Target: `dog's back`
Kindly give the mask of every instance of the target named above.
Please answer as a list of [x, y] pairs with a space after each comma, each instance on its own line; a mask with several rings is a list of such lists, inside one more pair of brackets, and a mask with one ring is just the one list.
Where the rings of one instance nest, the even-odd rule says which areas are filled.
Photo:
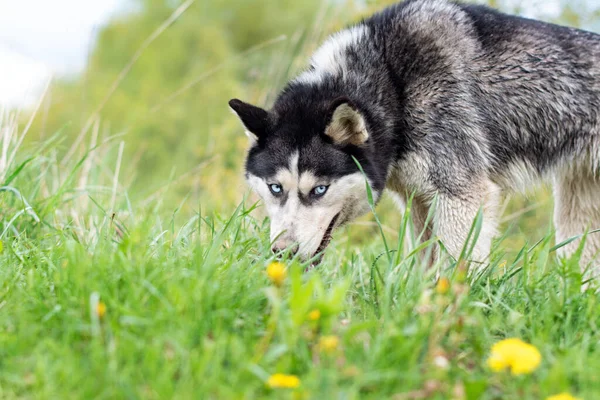
[[475, 31], [481, 45], [481, 56], [474, 62], [474, 73], [481, 82], [477, 88], [482, 91], [477, 97], [480, 113], [493, 154], [497, 155], [494, 167], [500, 175], [516, 161], [531, 165], [536, 172], [543, 174], [565, 166], [565, 163], [593, 161], [594, 166], [599, 166], [600, 112], [600, 36], [593, 33], [502, 14], [482, 7], [464, 6], [465, 11], [473, 18]]
[[[561, 164], [585, 155], [599, 166], [598, 139], [600, 135], [600, 35], [504, 14], [483, 6], [455, 4], [440, 0], [412, 0], [392, 7], [366, 21], [377, 40], [385, 43], [386, 57], [401, 107], [395, 117], [403, 128], [394, 134], [408, 136], [408, 143], [431, 149], [431, 154], [437, 154], [453, 140], [458, 144], [471, 141], [482, 154], [480, 160], [472, 159], [470, 168], [485, 168], [499, 185], [520, 188], [528, 183], [522, 180], [545, 174]], [[519, 179], [515, 179], [514, 172], [519, 172]]]
[[[458, 213], [472, 214], [476, 204], [483, 204], [488, 223], [484, 227], [480, 253], [485, 254], [494, 231], [498, 188], [525, 190], [541, 179], [550, 178], [554, 184], [556, 225], [558, 242], [582, 233], [587, 229], [600, 228], [600, 80], [600, 35], [580, 30], [504, 14], [483, 6], [458, 4], [439, 0], [412, 0], [389, 8], [366, 22], [382, 47], [395, 88], [397, 109], [390, 110], [398, 128], [392, 135], [403, 137], [388, 186], [401, 193], [415, 191], [417, 195], [414, 209], [417, 214], [426, 214], [428, 199], [433, 193], [447, 196], [447, 216], [437, 221], [437, 231], [457, 252], [462, 245], [468, 225], [456, 224]], [[589, 262], [600, 249], [600, 234], [589, 236], [582, 261]], [[564, 249], [572, 253], [579, 244], [574, 242]], [[424, 217], [417, 215], [415, 221], [423, 221]]]

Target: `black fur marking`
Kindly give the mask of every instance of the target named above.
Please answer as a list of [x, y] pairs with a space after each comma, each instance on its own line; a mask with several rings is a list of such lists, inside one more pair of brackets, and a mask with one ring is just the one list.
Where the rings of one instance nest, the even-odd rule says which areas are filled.
[[248, 131], [254, 134], [260, 139], [263, 135], [269, 131], [270, 125], [269, 116], [268, 112], [258, 107], [249, 104], [237, 99], [233, 99], [229, 101], [229, 105], [237, 114]]

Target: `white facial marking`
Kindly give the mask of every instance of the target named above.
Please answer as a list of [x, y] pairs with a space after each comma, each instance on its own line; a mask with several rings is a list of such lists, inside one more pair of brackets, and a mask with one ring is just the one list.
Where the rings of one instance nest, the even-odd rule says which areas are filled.
[[304, 195], [308, 195], [314, 187], [322, 184], [326, 184], [326, 182], [321, 181], [315, 176], [310, 172], [303, 172], [300, 177], [298, 186], [300, 192]]
[[[251, 186], [263, 200], [271, 220], [271, 239], [277, 248], [283, 248], [292, 244], [299, 244], [299, 254], [302, 258], [307, 259], [315, 255], [333, 218], [339, 214], [335, 227], [339, 226], [340, 222], [346, 222], [368, 212], [370, 208], [368, 203], [364, 176], [358, 172], [333, 180], [326, 178], [319, 178], [309, 171], [305, 171], [298, 175], [298, 153], [294, 153], [290, 159], [288, 168], [279, 169], [273, 178], [263, 179], [253, 175], [248, 175], [248, 181]], [[320, 198], [311, 198], [310, 193], [314, 188], [321, 185], [328, 186], [326, 193]], [[269, 191], [268, 184], [277, 183], [283, 186], [283, 195], [275, 196]]]
[[299, 156], [298, 152], [294, 152], [290, 158], [288, 165], [288, 168], [282, 168], [277, 171], [274, 177], [270, 183], [278, 183], [282, 185], [285, 193], [292, 189], [297, 185], [298, 179], [298, 162]]
[[299, 152], [297, 151], [292, 154], [289, 164], [289, 169], [292, 175], [296, 178], [298, 177], [298, 172]]

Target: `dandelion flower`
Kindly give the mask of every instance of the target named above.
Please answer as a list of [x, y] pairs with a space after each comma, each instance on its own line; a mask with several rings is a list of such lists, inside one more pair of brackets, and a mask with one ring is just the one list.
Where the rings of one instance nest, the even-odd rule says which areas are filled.
[[310, 311], [308, 315], [308, 318], [313, 321], [319, 320], [321, 316], [321, 312], [317, 309], [313, 309], [315, 310]]
[[450, 287], [450, 282], [448, 278], [444, 277], [443, 277], [438, 280], [438, 281], [435, 289], [437, 293], [442, 295], [445, 294], [449, 291]]
[[487, 361], [488, 366], [494, 371], [498, 372], [503, 370], [509, 368], [513, 375], [527, 374], [533, 372], [539, 365], [541, 361], [541, 355], [536, 347], [517, 338], [510, 338], [498, 342], [492, 346], [491, 354]]
[[562, 393], [550, 396], [545, 399], [547, 400], [580, 400], [580, 398], [575, 397], [568, 393], [564, 392], [565, 393]]
[[266, 271], [267, 275], [273, 284], [278, 287], [282, 286], [287, 274], [284, 264], [279, 262], [271, 262], [267, 267]]
[[328, 335], [330, 336], [322, 336], [319, 341], [319, 347], [322, 351], [330, 353], [334, 352], [338, 347], [339, 345], [339, 339], [338, 337], [333, 335]]
[[96, 312], [99, 318], [103, 318], [106, 313], [106, 306], [103, 302], [99, 301], [96, 307]]
[[274, 374], [268, 379], [267, 384], [270, 388], [296, 388], [300, 386], [300, 381], [298, 377], [294, 375], [289, 375], [278, 373]]
[[3, 249], [3, 243], [4, 242], [0, 241], [0, 253], [2, 253]]

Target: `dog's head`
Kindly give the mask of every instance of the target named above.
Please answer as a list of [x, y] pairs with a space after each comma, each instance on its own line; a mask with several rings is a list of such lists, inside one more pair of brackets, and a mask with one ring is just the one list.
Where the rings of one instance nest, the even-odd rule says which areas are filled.
[[[246, 162], [246, 180], [264, 202], [272, 224], [270, 232], [273, 251], [278, 252], [286, 249], [298, 254], [303, 260], [313, 259], [317, 260], [329, 243], [333, 230], [370, 210], [367, 193], [365, 175], [372, 189], [374, 201], [378, 199], [385, 183], [385, 176], [372, 165], [373, 142], [367, 117], [353, 102], [346, 98], [315, 100], [305, 96], [284, 92], [270, 111], [248, 104], [236, 99], [230, 101], [230, 107], [240, 118], [252, 143]], [[362, 166], [364, 174], [360, 172], [356, 160]]]

